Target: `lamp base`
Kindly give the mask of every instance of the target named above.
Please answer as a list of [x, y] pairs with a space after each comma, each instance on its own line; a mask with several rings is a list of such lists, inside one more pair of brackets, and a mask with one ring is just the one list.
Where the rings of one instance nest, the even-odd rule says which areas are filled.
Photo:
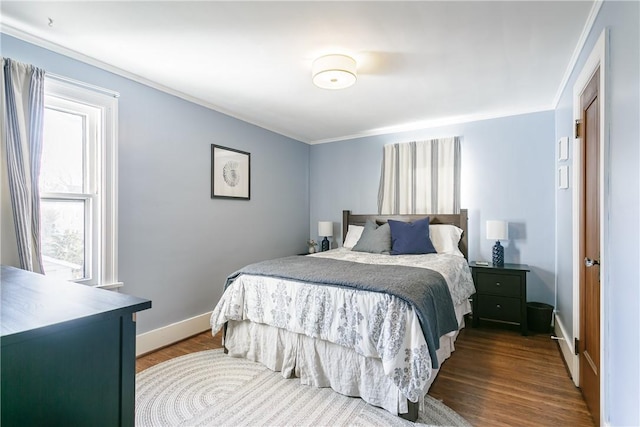
[[501, 245], [499, 241], [496, 241], [495, 245], [493, 246], [492, 257], [492, 261], [493, 265], [499, 267], [503, 267], [504, 265], [504, 249], [502, 245]]
[[329, 250], [329, 241], [327, 237], [325, 236], [321, 243], [321, 249], [322, 251], [326, 251]]

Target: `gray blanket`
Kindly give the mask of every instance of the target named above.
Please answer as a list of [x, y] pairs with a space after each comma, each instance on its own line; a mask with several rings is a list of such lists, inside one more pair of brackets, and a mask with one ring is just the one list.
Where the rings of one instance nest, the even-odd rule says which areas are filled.
[[417, 313], [430, 353], [433, 369], [438, 367], [436, 351], [439, 347], [439, 337], [454, 330], [458, 327], [450, 292], [446, 282], [441, 274], [430, 269], [393, 265], [366, 264], [332, 259], [302, 256], [294, 256], [255, 263], [238, 270], [227, 278], [225, 289], [241, 274], [275, 277], [300, 281], [313, 284], [336, 286], [391, 294], [409, 303]]

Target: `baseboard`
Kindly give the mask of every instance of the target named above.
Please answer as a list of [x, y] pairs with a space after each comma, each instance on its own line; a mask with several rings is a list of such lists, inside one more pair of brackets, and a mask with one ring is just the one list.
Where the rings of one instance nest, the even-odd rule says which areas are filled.
[[575, 353], [573, 337], [569, 337], [567, 332], [560, 317], [559, 318], [556, 314], [554, 324], [554, 330], [555, 336], [559, 338], [558, 342], [561, 350], [562, 355], [568, 368], [573, 381], [576, 386], [579, 386], [578, 357]]
[[177, 322], [136, 336], [136, 357], [153, 351], [169, 345], [210, 329], [210, 319], [212, 312], [208, 312], [179, 322]]

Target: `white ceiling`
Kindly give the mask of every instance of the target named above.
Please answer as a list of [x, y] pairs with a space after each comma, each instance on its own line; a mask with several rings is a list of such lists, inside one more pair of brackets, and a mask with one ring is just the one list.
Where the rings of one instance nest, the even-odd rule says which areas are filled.
[[[552, 109], [595, 1], [476, 1], [342, 2], [332, 1], [296, 2], [143, 1], [111, 2], [1, 1], [2, 31], [100, 66], [241, 119], [307, 143], [317, 143], [441, 124]], [[317, 57], [331, 53], [349, 54], [357, 60], [358, 80], [354, 86], [338, 91], [319, 89], [311, 83], [311, 63]]]

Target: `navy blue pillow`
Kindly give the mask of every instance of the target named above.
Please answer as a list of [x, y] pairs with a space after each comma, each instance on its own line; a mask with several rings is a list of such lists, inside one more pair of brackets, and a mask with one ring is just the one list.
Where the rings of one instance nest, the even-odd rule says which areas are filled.
[[391, 255], [412, 254], [422, 254], [437, 253], [429, 237], [429, 217], [425, 218], [411, 223], [391, 220], [387, 221], [390, 227], [392, 244]]

